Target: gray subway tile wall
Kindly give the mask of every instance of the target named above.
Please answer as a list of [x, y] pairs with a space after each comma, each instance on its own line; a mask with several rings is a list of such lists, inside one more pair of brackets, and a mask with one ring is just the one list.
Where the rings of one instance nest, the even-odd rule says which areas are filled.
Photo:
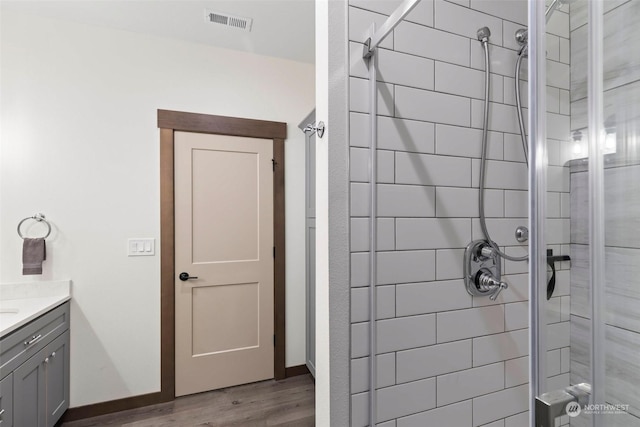
[[[486, 203], [488, 225], [493, 237], [508, 253], [520, 256], [526, 253], [526, 247], [514, 239], [514, 229], [527, 223], [527, 172], [516, 114], [514, 69], [518, 48], [513, 33], [527, 24], [526, 0], [424, 0], [392, 32], [378, 50], [378, 209], [377, 346], [378, 380], [376, 396], [378, 411], [375, 426], [522, 427], [528, 425], [528, 279], [526, 263], [504, 263], [508, 288], [495, 300], [471, 297], [464, 289], [462, 263], [464, 249], [470, 241], [483, 237], [478, 219], [478, 182], [481, 148], [484, 88], [484, 56], [475, 32], [482, 26], [490, 27], [492, 61]], [[361, 57], [362, 45], [373, 22], [380, 26], [402, 1], [398, 0], [349, 0], [349, 10], [350, 136], [351, 218], [351, 356], [351, 424], [356, 427], [370, 425], [368, 369], [369, 363], [369, 203], [368, 148], [370, 144], [367, 68]], [[569, 16], [562, 10], [549, 35], [549, 85], [550, 163], [557, 168], [550, 173], [549, 204], [551, 208], [554, 252], [569, 252], [570, 175], [564, 166], [570, 152], [565, 147], [570, 127]], [[549, 376], [556, 385], [569, 380], [569, 263], [558, 264], [556, 294], [549, 304], [549, 337], [554, 347], [548, 353]], [[521, 79], [523, 102], [527, 103], [526, 60]]]

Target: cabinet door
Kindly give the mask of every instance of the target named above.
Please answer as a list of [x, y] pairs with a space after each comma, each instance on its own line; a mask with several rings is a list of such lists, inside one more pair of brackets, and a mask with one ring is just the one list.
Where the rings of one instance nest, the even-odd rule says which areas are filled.
[[4, 427], [13, 427], [13, 374], [10, 374], [0, 381], [0, 424]]
[[58, 420], [69, 406], [69, 330], [45, 347], [44, 352], [46, 379], [46, 423], [47, 427], [53, 427]]
[[14, 425], [18, 426], [41, 427], [45, 427], [46, 414], [45, 409], [45, 375], [44, 352], [42, 351], [29, 359], [17, 368], [13, 373], [14, 405]]

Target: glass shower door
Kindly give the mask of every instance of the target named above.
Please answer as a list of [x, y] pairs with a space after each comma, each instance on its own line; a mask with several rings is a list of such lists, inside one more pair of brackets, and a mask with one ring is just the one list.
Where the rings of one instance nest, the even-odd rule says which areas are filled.
[[640, 2], [634, 0], [572, 1], [545, 23], [543, 3], [532, 0], [529, 5], [531, 29], [529, 71], [530, 99], [530, 222], [531, 236], [530, 286], [530, 382], [531, 386], [530, 423], [536, 427], [553, 426], [640, 427], [640, 149], [637, 142], [640, 129]]
[[[570, 424], [566, 407], [572, 403], [585, 403], [585, 393], [588, 400], [588, 385], [571, 388], [570, 367], [571, 362], [570, 293], [570, 190], [569, 171], [566, 154], [571, 125], [570, 84], [570, 65], [568, 12], [559, 1], [546, 6], [542, 1], [530, 0], [529, 5], [529, 55], [528, 68], [529, 102], [529, 224], [530, 231], [529, 250], [529, 324], [530, 348], [529, 373], [530, 397], [529, 426], [545, 427]], [[545, 20], [545, 11], [550, 20]]]

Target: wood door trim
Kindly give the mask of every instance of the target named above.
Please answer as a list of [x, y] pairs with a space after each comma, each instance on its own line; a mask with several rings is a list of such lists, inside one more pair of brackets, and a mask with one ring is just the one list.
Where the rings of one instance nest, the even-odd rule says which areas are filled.
[[[284, 285], [285, 281], [285, 201], [284, 187], [285, 183], [285, 172], [284, 139], [273, 139], [274, 171], [273, 181], [274, 193], [274, 199], [273, 203], [274, 215], [274, 244], [275, 248], [274, 273], [274, 308], [281, 307], [281, 310], [274, 309], [275, 347], [274, 374], [276, 379], [282, 379], [286, 378], [285, 360], [285, 310], [286, 302]], [[281, 287], [275, 284], [281, 283]]]
[[175, 399], [175, 291], [174, 182], [174, 131], [182, 131], [251, 137], [273, 140], [274, 172], [274, 243], [275, 249], [274, 272], [274, 331], [275, 337], [274, 356], [274, 375], [276, 380], [284, 379], [286, 375], [285, 360], [285, 264], [285, 204], [284, 181], [285, 174], [284, 141], [286, 134], [286, 123], [273, 122], [162, 110], [158, 110], [158, 126], [160, 130], [160, 160], [161, 248], [161, 392], [162, 402]]
[[161, 286], [161, 387], [160, 395], [163, 402], [175, 399], [175, 234], [174, 211], [174, 131], [170, 129], [160, 129], [160, 213], [161, 225], [160, 236]]
[[175, 131], [182, 131], [217, 134], [233, 136], [261, 138], [266, 139], [286, 139], [286, 123], [258, 120], [192, 113], [167, 110], [158, 110], [158, 127], [162, 129], [172, 129]]

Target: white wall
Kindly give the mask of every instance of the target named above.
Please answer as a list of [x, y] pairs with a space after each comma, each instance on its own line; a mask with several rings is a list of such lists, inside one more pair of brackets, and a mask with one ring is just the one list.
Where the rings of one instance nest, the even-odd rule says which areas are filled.
[[287, 253], [287, 367], [305, 363], [304, 282], [304, 137], [296, 126], [314, 107], [314, 65], [300, 63], [104, 28], [23, 15], [4, 10], [1, 19], [1, 123], [0, 224], [1, 238], [0, 282], [21, 281], [20, 241], [14, 229], [20, 219], [38, 212], [46, 214], [55, 228], [48, 242], [48, 257], [41, 280], [72, 278], [71, 371], [71, 406], [78, 406], [160, 390], [160, 276], [159, 256], [127, 258], [126, 239], [132, 237], [159, 237], [159, 136], [156, 119], [157, 108], [287, 122], [289, 135], [286, 143]]

